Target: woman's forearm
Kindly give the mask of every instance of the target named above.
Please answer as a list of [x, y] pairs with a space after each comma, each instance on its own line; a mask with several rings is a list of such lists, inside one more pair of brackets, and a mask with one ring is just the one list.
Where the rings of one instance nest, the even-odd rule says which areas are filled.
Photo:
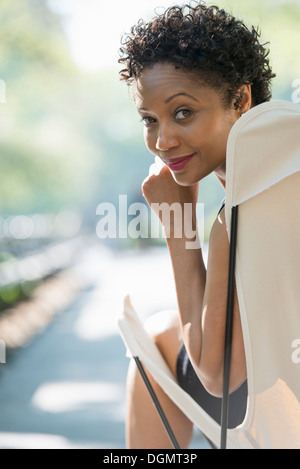
[[204, 263], [201, 249], [188, 249], [187, 244], [190, 240], [184, 237], [176, 238], [170, 235], [167, 239], [167, 244], [169, 251], [172, 264], [174, 278], [183, 337], [183, 340], [191, 360], [194, 364], [198, 364], [200, 360], [202, 334], [201, 327], [201, 314], [205, 289], [206, 275], [206, 268]]

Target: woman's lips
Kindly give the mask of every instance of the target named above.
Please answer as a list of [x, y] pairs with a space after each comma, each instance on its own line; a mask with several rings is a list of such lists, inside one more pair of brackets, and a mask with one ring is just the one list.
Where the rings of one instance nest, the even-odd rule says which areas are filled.
[[192, 154], [184, 157], [178, 158], [169, 159], [165, 160], [165, 162], [169, 168], [173, 171], [180, 170], [193, 158], [194, 154]]

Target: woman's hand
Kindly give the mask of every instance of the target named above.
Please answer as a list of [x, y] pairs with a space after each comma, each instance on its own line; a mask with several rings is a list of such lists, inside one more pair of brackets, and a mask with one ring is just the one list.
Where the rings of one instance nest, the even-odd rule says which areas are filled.
[[198, 195], [198, 183], [192, 186], [181, 186], [175, 181], [169, 168], [156, 156], [155, 163], [150, 166], [148, 175], [142, 184], [142, 189], [144, 197], [151, 208], [159, 217], [163, 225], [162, 212], [159, 208], [159, 204], [166, 203], [170, 207], [175, 203], [180, 204], [183, 212], [184, 208], [184, 204], [192, 204], [192, 209], [195, 217], [196, 211], [196, 206]]

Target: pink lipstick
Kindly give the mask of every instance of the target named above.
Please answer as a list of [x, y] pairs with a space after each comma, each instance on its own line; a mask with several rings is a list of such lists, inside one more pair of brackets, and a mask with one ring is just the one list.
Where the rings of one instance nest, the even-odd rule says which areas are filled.
[[167, 160], [165, 160], [165, 162], [169, 168], [173, 171], [177, 171], [180, 170], [193, 158], [194, 154], [179, 158], [175, 158]]

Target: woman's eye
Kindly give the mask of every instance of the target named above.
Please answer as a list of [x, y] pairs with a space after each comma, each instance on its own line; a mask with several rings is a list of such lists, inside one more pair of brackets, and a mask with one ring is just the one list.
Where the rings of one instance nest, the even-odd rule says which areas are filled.
[[189, 118], [193, 112], [188, 109], [180, 109], [182, 110], [178, 110], [175, 114], [175, 119], [179, 120], [183, 120]]
[[155, 124], [156, 122], [155, 118], [148, 116], [146, 116], [141, 118], [141, 122], [142, 122], [147, 126]]

